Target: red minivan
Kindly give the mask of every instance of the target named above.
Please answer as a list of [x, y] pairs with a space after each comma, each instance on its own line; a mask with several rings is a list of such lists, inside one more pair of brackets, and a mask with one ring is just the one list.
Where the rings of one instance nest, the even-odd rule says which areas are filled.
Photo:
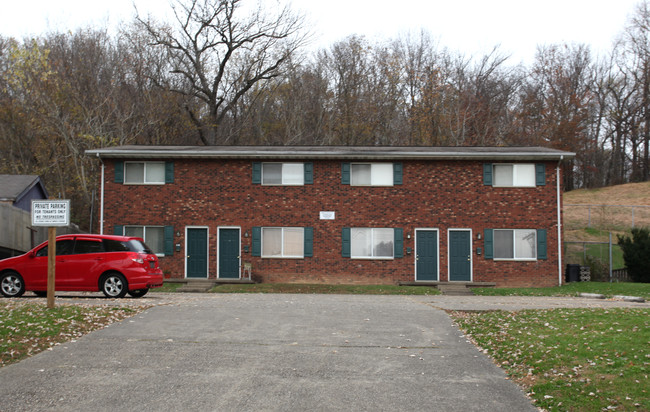
[[[141, 238], [134, 237], [84, 234], [71, 234], [56, 237], [55, 291], [101, 291], [109, 298], [121, 298], [128, 294], [134, 297], [143, 297], [150, 288], [160, 287], [163, 283], [163, 275], [156, 256]], [[46, 241], [25, 254], [0, 261], [0, 293], [6, 297], [19, 297], [26, 291], [32, 291], [38, 296], [46, 296], [47, 287], [48, 245]]]

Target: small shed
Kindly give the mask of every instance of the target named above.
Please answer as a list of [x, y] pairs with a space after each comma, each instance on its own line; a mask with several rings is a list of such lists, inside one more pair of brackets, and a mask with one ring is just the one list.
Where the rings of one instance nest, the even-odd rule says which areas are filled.
[[9, 204], [25, 211], [31, 212], [31, 200], [38, 200], [47, 199], [48, 195], [43, 183], [39, 176], [35, 175], [14, 175], [0, 174], [0, 202]]

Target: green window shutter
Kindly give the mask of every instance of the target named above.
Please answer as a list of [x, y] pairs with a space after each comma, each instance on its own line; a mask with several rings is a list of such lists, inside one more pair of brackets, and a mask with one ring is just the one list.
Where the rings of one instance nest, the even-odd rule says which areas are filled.
[[115, 177], [114, 182], [117, 183], [124, 183], [124, 162], [122, 161], [117, 161], [114, 163], [115, 171]]
[[252, 230], [252, 252], [251, 250], [252, 255], [257, 257], [261, 256], [261, 227], [253, 227]]
[[252, 184], [261, 184], [262, 167], [261, 162], [253, 162], [252, 165]]
[[342, 163], [342, 168], [341, 183], [345, 185], [349, 185], [350, 183], [350, 163]]
[[312, 257], [313, 255], [313, 227], [305, 227], [304, 230], [304, 257]]
[[124, 229], [123, 225], [115, 225], [114, 228], [113, 234], [115, 235], [122, 236], [124, 235]]
[[313, 163], [309, 162], [305, 163], [304, 164], [304, 184], [313, 184], [313, 169], [314, 171]]
[[485, 229], [484, 232], [484, 257], [487, 259], [493, 259], [493, 229]]
[[536, 184], [537, 186], [541, 186], [546, 185], [546, 170], [545, 164], [536, 164], [535, 167]]
[[167, 256], [172, 256], [173, 254], [173, 245], [174, 247], [173, 241], [173, 237], [174, 235], [173, 230], [173, 226], [164, 226], [164, 255]]
[[342, 228], [342, 257], [351, 257], [351, 232], [350, 228], [346, 227]]
[[483, 166], [483, 181], [484, 185], [489, 185], [490, 187], [493, 183], [493, 165], [490, 163], [484, 163]]
[[397, 163], [393, 163], [394, 181], [394, 185], [402, 185], [403, 181], [403, 164], [400, 162], [395, 162]]
[[169, 162], [165, 162], [165, 183], [174, 183], [174, 163], [171, 161], [167, 161]]
[[403, 247], [403, 229], [401, 228], [394, 228], [394, 257], [397, 258], [401, 258], [404, 256]]
[[546, 229], [537, 229], [537, 258], [543, 260], [547, 260], [547, 233]]

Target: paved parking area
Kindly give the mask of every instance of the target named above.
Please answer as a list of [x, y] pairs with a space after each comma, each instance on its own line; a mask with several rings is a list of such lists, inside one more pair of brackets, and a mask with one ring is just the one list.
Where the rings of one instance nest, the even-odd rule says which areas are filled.
[[[504, 373], [464, 338], [440, 306], [442, 297], [324, 295], [205, 294], [201, 295], [151, 294], [140, 300], [122, 300], [156, 305], [139, 315], [0, 370], [0, 409], [10, 411], [64, 410], [127, 411], [263, 410], [267, 411], [308, 410], [406, 410], [474, 411], [499, 410], [536, 410], [517, 386], [505, 378]], [[68, 296], [56, 300], [107, 303], [104, 299], [84, 299]]]

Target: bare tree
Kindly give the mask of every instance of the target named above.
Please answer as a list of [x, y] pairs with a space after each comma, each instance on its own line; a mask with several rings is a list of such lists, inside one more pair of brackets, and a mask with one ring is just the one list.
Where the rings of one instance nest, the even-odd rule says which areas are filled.
[[239, 100], [255, 86], [278, 76], [283, 72], [291, 57], [307, 41], [307, 34], [303, 31], [304, 18], [291, 12], [288, 7], [279, 8], [275, 13], [268, 12], [259, 5], [248, 16], [244, 15], [241, 0], [178, 0], [173, 7], [176, 23], [176, 28], [160, 25], [150, 19], [139, 16], [135, 20], [148, 36], [150, 44], [164, 52], [170, 71], [169, 81], [164, 86], [188, 98], [185, 109], [198, 131], [200, 139], [206, 145], [232, 143], [234, 134], [222, 131], [221, 126], [234, 111]]

